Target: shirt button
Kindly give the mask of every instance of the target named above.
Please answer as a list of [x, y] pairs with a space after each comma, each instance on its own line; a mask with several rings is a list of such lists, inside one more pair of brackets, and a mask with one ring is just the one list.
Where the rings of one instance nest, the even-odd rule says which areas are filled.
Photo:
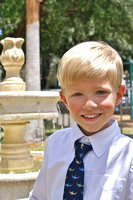
[[87, 144], [88, 143], [90, 142], [88, 137], [86, 140]]

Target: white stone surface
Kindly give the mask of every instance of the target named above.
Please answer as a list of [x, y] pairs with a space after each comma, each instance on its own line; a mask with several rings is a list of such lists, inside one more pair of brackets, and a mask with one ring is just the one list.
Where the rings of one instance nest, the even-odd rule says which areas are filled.
[[39, 172], [29, 172], [31, 173], [17, 174], [0, 174], [0, 199], [3, 200], [15, 200], [24, 199], [28, 197], [29, 196], [29, 192], [32, 190], [33, 186], [34, 183], [37, 177], [38, 173]]
[[[4, 92], [0, 92], [0, 120], [2, 119], [2, 115], [18, 114], [17, 118], [24, 114], [28, 114], [26, 116], [30, 115], [33, 116], [33, 119], [39, 119], [43, 118], [43, 116], [41, 115], [39, 116], [40, 113], [47, 113], [49, 117], [50, 112], [51, 113], [57, 113], [57, 109], [56, 106], [57, 102], [59, 99], [59, 93], [56, 91], [8, 91]], [[47, 116], [44, 115], [44, 119], [45, 118], [47, 118]], [[10, 118], [10, 116], [8, 120], [12, 120]], [[36, 116], [35, 114], [36, 112]]]
[[[0, 200], [28, 200], [28, 198], [29, 194], [33, 187], [33, 185], [37, 177], [39, 172], [28, 172], [30, 173], [15, 174], [9, 173], [11, 174], [0, 174]], [[43, 157], [44, 151], [31, 151], [31, 154], [41, 154]]]

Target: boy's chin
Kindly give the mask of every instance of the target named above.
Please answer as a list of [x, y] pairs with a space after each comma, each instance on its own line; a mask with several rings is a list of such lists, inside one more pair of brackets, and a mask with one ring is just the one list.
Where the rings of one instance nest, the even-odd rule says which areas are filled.
[[84, 129], [84, 128], [79, 125], [78, 125], [80, 129], [84, 134], [84, 135], [89, 136], [96, 134], [99, 130], [92, 130], [92, 131]]
[[113, 122], [113, 120], [110, 120], [110, 121], [106, 123], [106, 124], [99, 128], [94, 127], [91, 129], [86, 129], [81, 126], [78, 124], [78, 125], [80, 129], [86, 136], [90, 136], [96, 134], [96, 133], [105, 129], [109, 127]]

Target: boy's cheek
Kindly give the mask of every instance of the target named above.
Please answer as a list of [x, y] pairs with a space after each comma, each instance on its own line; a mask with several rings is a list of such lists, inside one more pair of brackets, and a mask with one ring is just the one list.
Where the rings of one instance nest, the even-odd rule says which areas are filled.
[[69, 101], [68, 106], [68, 110], [73, 112], [77, 112], [79, 109], [79, 105], [73, 102], [70, 103]]
[[114, 108], [115, 106], [115, 101], [113, 101], [110, 99], [107, 100], [101, 103], [101, 106], [104, 108], [102, 109], [106, 109], [109, 110]]
[[68, 105], [68, 109], [71, 110], [76, 110], [76, 108], [77, 106], [73, 103], [69, 104]]

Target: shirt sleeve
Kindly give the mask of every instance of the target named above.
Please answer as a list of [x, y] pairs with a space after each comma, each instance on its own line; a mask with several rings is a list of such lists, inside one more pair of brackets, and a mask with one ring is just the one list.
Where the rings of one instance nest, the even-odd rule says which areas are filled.
[[129, 174], [129, 198], [127, 199], [133, 200], [133, 160], [132, 160], [130, 169]]
[[45, 149], [43, 161], [42, 166], [40, 170], [39, 174], [35, 182], [33, 189], [30, 193], [29, 198], [29, 200], [45, 200], [49, 199], [47, 197], [47, 167], [48, 151], [48, 140], [45, 146]]

